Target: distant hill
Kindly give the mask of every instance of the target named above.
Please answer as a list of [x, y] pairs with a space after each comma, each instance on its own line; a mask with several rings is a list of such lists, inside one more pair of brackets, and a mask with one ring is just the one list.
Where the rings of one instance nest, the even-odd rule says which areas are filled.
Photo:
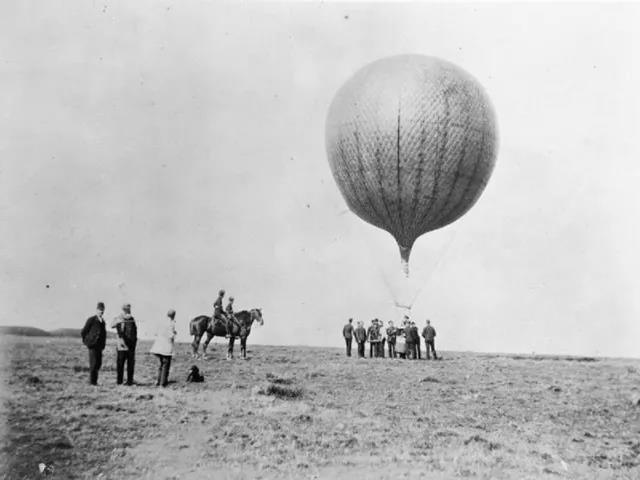
[[79, 338], [81, 329], [77, 328], [61, 328], [49, 331], [50, 335], [56, 337], [70, 337]]
[[[77, 328], [61, 328], [50, 331], [46, 331], [35, 327], [13, 326], [0, 326], [0, 335], [18, 335], [23, 336], [46, 337], [63, 337], [80, 338], [80, 333], [81, 329]], [[115, 333], [113, 332], [107, 331], [107, 338], [115, 338]]]
[[33, 327], [13, 326], [0, 326], [0, 334], [9, 335], [34, 336], [43, 336], [48, 337], [53, 335], [51, 333], [41, 329]]

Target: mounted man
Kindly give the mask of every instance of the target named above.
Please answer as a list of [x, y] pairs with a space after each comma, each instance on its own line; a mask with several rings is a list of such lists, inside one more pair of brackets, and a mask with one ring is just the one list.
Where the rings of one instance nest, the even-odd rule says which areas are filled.
[[211, 320], [213, 324], [212, 327], [219, 323], [220, 323], [226, 327], [227, 323], [227, 319], [224, 313], [223, 308], [223, 300], [225, 293], [225, 289], [220, 289], [218, 296], [213, 305], [214, 310], [212, 315]]
[[[234, 297], [230, 296], [225, 310], [226, 318], [226, 328], [228, 332], [230, 332], [240, 327], [240, 324], [237, 319], [234, 313], [233, 307]], [[231, 334], [227, 334], [227, 338], [229, 338]]]

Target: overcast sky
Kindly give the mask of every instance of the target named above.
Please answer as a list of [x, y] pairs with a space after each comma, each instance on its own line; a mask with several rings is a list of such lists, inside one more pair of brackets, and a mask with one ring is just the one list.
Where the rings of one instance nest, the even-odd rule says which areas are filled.
[[622, 356], [640, 356], [639, 248], [640, 112], [639, 5], [533, 5], [231, 4], [196, 2], [7, 2], [0, 17], [0, 274], [1, 324], [51, 328], [81, 326], [100, 300], [106, 302], [108, 318], [117, 314], [123, 301], [130, 301], [144, 335], [151, 335], [168, 308], [176, 308], [181, 338], [186, 339], [189, 318], [209, 311], [219, 287], [235, 296], [238, 308], [262, 307], [266, 324], [252, 333], [250, 343], [340, 345], [344, 320], [397, 319], [392, 300], [398, 293], [399, 257], [394, 239], [349, 212], [331, 176], [324, 145], [324, 123], [333, 94], [359, 67], [385, 56], [412, 52], [444, 58], [469, 71], [485, 88], [495, 107], [501, 138], [495, 171], [480, 201], [460, 221], [418, 239], [411, 258], [415, 321], [433, 320], [440, 349]]

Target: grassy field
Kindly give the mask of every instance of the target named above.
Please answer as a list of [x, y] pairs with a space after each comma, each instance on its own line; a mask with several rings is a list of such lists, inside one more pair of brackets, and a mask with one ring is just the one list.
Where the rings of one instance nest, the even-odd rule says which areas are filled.
[[[189, 345], [180, 344], [171, 370], [171, 385], [165, 389], [154, 388], [157, 360], [146, 353], [150, 345], [144, 342], [138, 347], [136, 387], [115, 386], [115, 347], [108, 343], [98, 387], [88, 386], [87, 355], [79, 340], [2, 336], [1, 388], [0, 479], [41, 478], [37, 465], [41, 462], [54, 466], [50, 478], [132, 479], [351, 478], [634, 479], [640, 479], [640, 365], [639, 360], [544, 357], [443, 352], [444, 359], [438, 362], [345, 358], [342, 350], [321, 348], [249, 346], [249, 360], [224, 361], [224, 347], [216, 342], [211, 359], [195, 362], [188, 357]], [[185, 384], [188, 367], [197, 362], [205, 376], [205, 384]]]

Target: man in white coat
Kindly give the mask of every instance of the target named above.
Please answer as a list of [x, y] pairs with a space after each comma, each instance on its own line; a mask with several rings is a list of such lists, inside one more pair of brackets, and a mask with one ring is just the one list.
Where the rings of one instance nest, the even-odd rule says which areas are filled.
[[169, 321], [161, 325], [150, 351], [158, 357], [160, 361], [156, 386], [161, 386], [166, 387], [168, 383], [168, 377], [172, 358], [174, 351], [174, 342], [176, 333], [175, 326], [175, 310], [171, 309], [167, 314]]

